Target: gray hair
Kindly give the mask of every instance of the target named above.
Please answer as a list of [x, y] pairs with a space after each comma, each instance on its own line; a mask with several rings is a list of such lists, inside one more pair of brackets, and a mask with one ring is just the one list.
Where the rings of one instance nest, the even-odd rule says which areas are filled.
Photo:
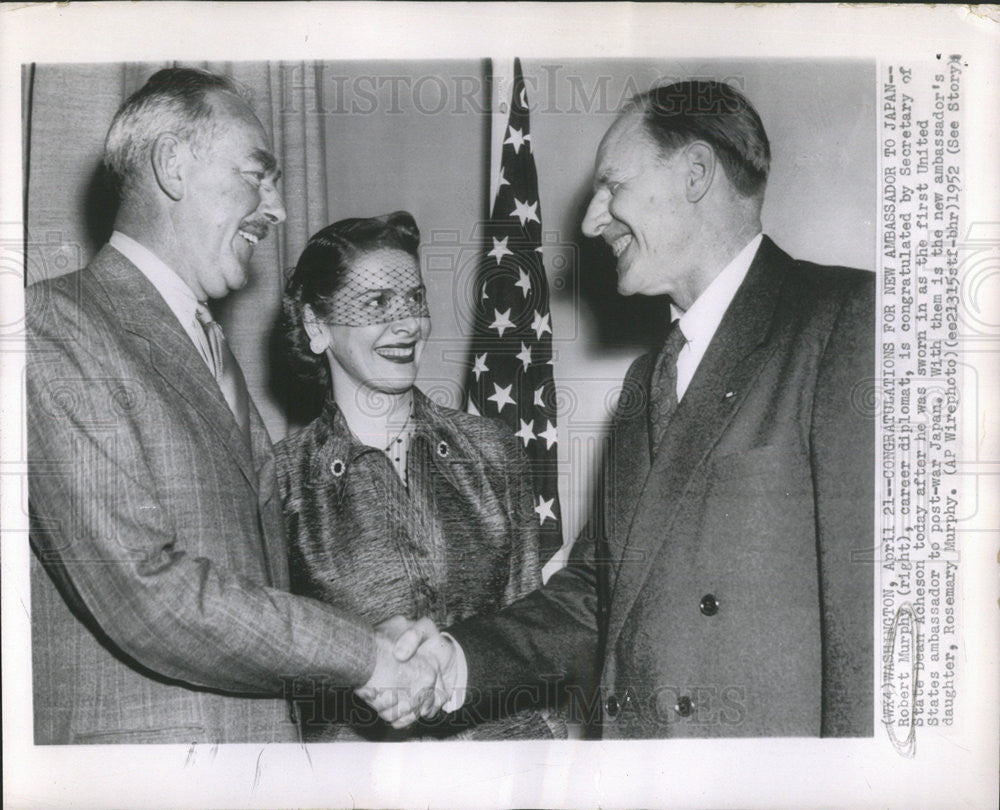
[[117, 111], [105, 140], [104, 163], [118, 185], [120, 193], [124, 194], [131, 190], [139, 177], [143, 164], [148, 162], [153, 142], [163, 132], [172, 132], [190, 144], [196, 150], [207, 148], [215, 134], [215, 113], [208, 96], [213, 93], [227, 93], [250, 105], [251, 99], [248, 89], [231, 78], [192, 68], [168, 68], [159, 71], [150, 77], [144, 86], [130, 96]]

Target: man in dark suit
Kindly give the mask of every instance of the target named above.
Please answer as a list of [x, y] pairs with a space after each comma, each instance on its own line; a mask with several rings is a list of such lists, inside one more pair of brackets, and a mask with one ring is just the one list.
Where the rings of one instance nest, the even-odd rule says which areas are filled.
[[[768, 140], [756, 111], [738, 91], [718, 82], [690, 81], [656, 89], [633, 99], [606, 134], [597, 153], [593, 196], [582, 225], [585, 235], [604, 238], [617, 260], [618, 287], [621, 294], [670, 295], [673, 324], [663, 348], [640, 357], [627, 372], [614, 421], [603, 515], [575, 542], [569, 565], [537, 591], [493, 617], [473, 618], [448, 629], [457, 646], [439, 638], [429, 640], [451, 681], [491, 700], [470, 701], [473, 710], [491, 712], [545, 679], [582, 682], [596, 669], [601, 689], [585, 701], [606, 738], [741, 736], [865, 736], [873, 734], [873, 566], [868, 551], [873, 546], [874, 418], [862, 405], [874, 374], [874, 278], [871, 273], [794, 261], [761, 232], [761, 210], [770, 159]], [[402, 636], [397, 652], [409, 653], [421, 635], [416, 632]]]
[[160, 743], [293, 741], [298, 737], [288, 701], [294, 691], [332, 685], [366, 687], [375, 700], [379, 687], [408, 682], [410, 695], [433, 683], [434, 666], [422, 659], [413, 666], [395, 663], [388, 639], [362, 621], [317, 601], [289, 595], [285, 540], [270, 442], [238, 367], [205, 303], [244, 286], [254, 245], [286, 216], [276, 184], [279, 174], [264, 131], [237, 85], [222, 77], [186, 68], [160, 71], [119, 109], [107, 136], [105, 161], [120, 183], [121, 203], [112, 238], [84, 270], [32, 286], [27, 293], [29, 465], [32, 530], [32, 645], [35, 743]]

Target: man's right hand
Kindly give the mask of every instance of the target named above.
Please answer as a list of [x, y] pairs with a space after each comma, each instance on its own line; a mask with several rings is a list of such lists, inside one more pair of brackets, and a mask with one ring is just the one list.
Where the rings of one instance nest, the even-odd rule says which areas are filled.
[[376, 667], [369, 681], [355, 692], [377, 711], [382, 719], [396, 728], [404, 728], [421, 717], [428, 718], [438, 713], [451, 696], [455, 680], [453, 643], [441, 636], [433, 622], [428, 619], [412, 621], [398, 615], [376, 626]]

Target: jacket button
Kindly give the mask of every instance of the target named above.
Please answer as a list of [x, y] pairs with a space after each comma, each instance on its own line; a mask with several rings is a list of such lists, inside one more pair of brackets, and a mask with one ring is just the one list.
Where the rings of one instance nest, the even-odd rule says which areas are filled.
[[691, 698], [685, 695], [678, 698], [674, 708], [677, 714], [683, 717], [691, 716], [693, 705]]
[[605, 708], [608, 714], [613, 717], [617, 715], [619, 710], [619, 703], [617, 697], [612, 694], [606, 699]]
[[713, 616], [718, 612], [719, 606], [718, 600], [716, 598], [713, 594], [708, 594], [703, 596], [699, 605], [701, 613], [706, 616]]

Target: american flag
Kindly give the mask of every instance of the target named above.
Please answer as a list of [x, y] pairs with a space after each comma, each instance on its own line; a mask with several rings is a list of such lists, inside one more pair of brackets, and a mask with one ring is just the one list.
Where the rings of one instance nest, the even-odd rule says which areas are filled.
[[532, 466], [536, 513], [541, 527], [541, 561], [546, 562], [563, 545], [557, 479], [556, 402], [552, 362], [552, 328], [548, 286], [543, 262], [541, 216], [536, 169], [531, 146], [528, 99], [519, 60], [515, 59], [508, 119], [501, 147], [500, 165], [490, 220], [483, 230], [485, 242], [476, 275], [476, 316], [466, 388], [469, 411], [502, 419], [514, 430]]

